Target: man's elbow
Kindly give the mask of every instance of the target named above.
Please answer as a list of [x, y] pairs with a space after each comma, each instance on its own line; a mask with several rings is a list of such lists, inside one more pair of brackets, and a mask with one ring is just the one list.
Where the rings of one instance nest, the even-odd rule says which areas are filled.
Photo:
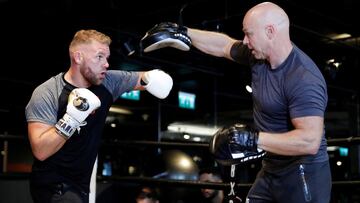
[[36, 159], [40, 161], [44, 161], [50, 156], [45, 153], [38, 151], [33, 151], [33, 154]]
[[316, 155], [318, 153], [318, 149], [320, 148], [318, 148], [312, 147], [314, 148], [310, 148], [308, 151], [308, 154], [312, 155]]
[[306, 148], [306, 153], [310, 155], [315, 155], [317, 154], [320, 147], [320, 142], [314, 141], [310, 143], [309, 143]]

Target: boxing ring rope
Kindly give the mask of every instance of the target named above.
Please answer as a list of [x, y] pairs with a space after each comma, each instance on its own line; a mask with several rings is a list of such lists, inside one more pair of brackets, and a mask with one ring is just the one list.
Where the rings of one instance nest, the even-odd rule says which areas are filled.
[[[144, 177], [120, 176], [112, 176], [108, 177], [104, 176], [105, 177], [98, 177], [98, 180], [103, 181], [112, 181], [128, 183], [138, 183], [151, 185], [156, 186], [168, 186], [179, 187], [183, 186], [190, 187], [202, 188], [219, 189], [227, 189], [230, 187], [230, 183], [214, 183], [197, 181], [185, 180], [177, 180], [160, 178]], [[103, 142], [104, 145], [109, 146], [114, 146], [139, 147], [156, 147], [164, 149], [165, 148], [172, 148], [179, 147], [183, 148], [202, 149], [208, 150], [209, 146], [207, 143], [192, 143], [170, 142], [144, 141], [130, 141], [117, 140], [109, 142]], [[360, 137], [347, 137], [349, 138], [344, 138], [328, 139], [327, 142], [328, 146], [333, 146], [338, 145], [345, 146], [356, 145], [360, 144]], [[358, 181], [333, 181], [332, 183], [333, 187], [343, 187], [360, 186], [360, 180]], [[252, 183], [237, 183], [235, 187], [242, 188], [247, 188], [251, 187]]]
[[[102, 177], [98, 177], [97, 179], [101, 181], [116, 182], [133, 183], [149, 185], [154, 186], [160, 186], [165, 187], [163, 186], [182, 187], [203, 188], [220, 189], [226, 189], [230, 187], [230, 183], [223, 183], [205, 182], [189, 180], [177, 180], [161, 178], [142, 177], [120, 176], [107, 176], [109, 177], [104, 176]], [[253, 183], [239, 183], [235, 185], [237, 186], [236, 187], [246, 188], [250, 187]]]
[[[172, 148], [176, 147], [189, 148], [207, 148], [208, 150], [209, 145], [206, 143], [192, 143], [170, 142], [166, 142], [150, 141], [146, 141], [118, 140], [115, 140], [111, 141], [107, 141], [103, 142], [104, 145], [109, 146], [130, 146], [134, 147], [141, 146], [151, 147]], [[342, 138], [328, 139], [327, 142], [328, 146], [342, 145], [343, 146], [355, 145], [360, 144], [360, 137], [350, 137], [346, 138]]]
[[[149, 185], [154, 186], [160, 186], [164, 187], [168, 186], [175, 187], [184, 187], [201, 188], [218, 189], [222, 189], [222, 190], [230, 188], [230, 183], [220, 183], [206, 182], [187, 180], [177, 180], [161, 178], [143, 177], [120, 176], [105, 176], [96, 178], [99, 181], [110, 182], [133, 183]], [[360, 181], [333, 181], [332, 183], [333, 187], [347, 187], [360, 186]], [[250, 188], [253, 183], [237, 183], [234, 187], [241, 188]]]
[[360, 137], [350, 137], [346, 138], [339, 138], [329, 139], [327, 140], [327, 144], [328, 146], [341, 145], [346, 146], [360, 144]]
[[[177, 180], [160, 178], [144, 177], [122, 176], [114, 176], [100, 176], [96, 178], [100, 181], [118, 182], [129, 183], [139, 183], [151, 185], [171, 186], [176, 187], [182, 186], [191, 187], [202, 188], [221, 189], [225, 189], [230, 187], [230, 183], [213, 183], [196, 181], [186, 180]], [[131, 141], [115, 140], [113, 141], [105, 141], [101, 144], [108, 146], [145, 147], [168, 148], [182, 148], [203, 149], [207, 150], [209, 146], [207, 143], [192, 143], [170, 142], [146, 141]], [[360, 137], [347, 137], [349, 138], [344, 138], [328, 139], [327, 142], [328, 146], [334, 146], [338, 145], [347, 146], [360, 144]], [[9, 140], [27, 140], [27, 138], [23, 136], [17, 136], [5, 134], [0, 134], [0, 140], [5, 142], [3, 148], [1, 151], [2, 156], [4, 156], [8, 156], [7, 147]], [[360, 186], [360, 179], [355, 181], [333, 181], [332, 184], [335, 187], [343, 187]], [[253, 183], [237, 183], [235, 187], [242, 188], [249, 188]], [[8, 160], [4, 157], [3, 160]]]
[[[110, 142], [109, 141], [105, 141], [102, 143], [108, 146], [120, 146], [124, 145], [127, 146], [139, 146], [170, 148], [176, 147], [195, 148], [208, 148], [208, 144], [206, 143], [190, 143], [172, 142], [168, 142], [148, 141], [144, 141], [124, 140], [114, 140]], [[360, 136], [350, 136], [352, 137], [344, 138], [339, 138], [327, 139], [327, 142], [328, 146], [343, 145], [353, 145], [360, 144]], [[4, 134], [0, 134], [0, 140], [6, 140], [4, 141], [13, 140], [27, 140], [27, 137], [23, 136], [15, 135]]]

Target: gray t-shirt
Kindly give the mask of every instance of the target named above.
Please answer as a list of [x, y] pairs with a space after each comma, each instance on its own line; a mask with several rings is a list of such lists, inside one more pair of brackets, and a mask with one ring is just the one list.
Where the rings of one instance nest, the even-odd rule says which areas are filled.
[[[234, 60], [245, 65], [251, 66], [252, 74], [252, 88], [254, 124], [261, 131], [278, 133], [285, 132], [295, 129], [290, 120], [297, 117], [312, 116], [319, 116], [323, 117], [326, 109], [328, 99], [326, 83], [320, 71], [314, 62], [303, 52], [295, 45], [287, 58], [280, 66], [272, 70], [270, 64], [264, 60], [258, 60], [254, 58], [248, 48], [238, 41], [232, 48], [231, 55]], [[328, 160], [327, 147], [325, 135], [325, 129], [319, 150], [316, 155], [298, 156], [282, 156], [271, 153], [267, 153], [263, 161], [265, 169], [275, 168], [274, 170], [280, 169], [292, 163], [301, 162], [309, 163], [310, 162], [320, 162]]]
[[[93, 113], [88, 116], [86, 120], [87, 124], [81, 127], [80, 134], [76, 130], [72, 137], [66, 142], [62, 148], [49, 158], [43, 161], [35, 160], [33, 166], [31, 178], [38, 183], [55, 183], [61, 181], [67, 181], [82, 190], [88, 192], [91, 174], [101, 141], [101, 137], [108, 111], [113, 102], [123, 93], [132, 90], [138, 82], [139, 73], [135, 72], [108, 70], [105, 78], [101, 85], [94, 85], [87, 88], [98, 96], [101, 102], [101, 106]], [[65, 81], [64, 77], [64, 73], [60, 73], [41, 84], [35, 89], [30, 100], [27, 105], [25, 110], [27, 122], [40, 122], [51, 125], [55, 125], [60, 118], [65, 114], [68, 101], [68, 96], [72, 90], [76, 87]]]

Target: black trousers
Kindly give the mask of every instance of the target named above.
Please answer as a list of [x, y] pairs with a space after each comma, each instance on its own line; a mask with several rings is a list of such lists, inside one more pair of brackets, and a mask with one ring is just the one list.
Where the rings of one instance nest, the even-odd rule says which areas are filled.
[[332, 182], [331, 175], [330, 166], [328, 161], [324, 162], [307, 164], [296, 164], [278, 173], [270, 173], [263, 170], [259, 171], [256, 179], [248, 194], [246, 202], [251, 203], [305, 203], [309, 202], [314, 203], [330, 203]]
[[89, 197], [88, 193], [83, 192], [70, 185], [65, 183], [43, 184], [35, 183], [31, 181], [30, 182], [30, 192], [34, 203], [88, 203], [89, 201]]

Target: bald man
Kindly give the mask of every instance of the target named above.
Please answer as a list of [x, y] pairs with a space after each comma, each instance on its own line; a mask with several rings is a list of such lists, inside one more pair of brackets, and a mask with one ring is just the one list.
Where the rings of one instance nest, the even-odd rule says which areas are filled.
[[[178, 28], [182, 35], [187, 35], [191, 40], [192, 45], [203, 52], [218, 57], [224, 57], [238, 63], [251, 67], [252, 77], [253, 115], [256, 129], [250, 134], [255, 137], [253, 142], [241, 143], [247, 148], [261, 148], [267, 152], [263, 160], [262, 168], [259, 172], [255, 181], [247, 196], [247, 202], [276, 202], [283, 203], [312, 202], [330, 202], [331, 186], [331, 177], [324, 126], [324, 116], [328, 99], [326, 82], [319, 69], [312, 59], [291, 41], [289, 34], [289, 18], [283, 9], [271, 2], [265, 2], [254, 6], [244, 16], [242, 28], [244, 35], [243, 40], [236, 40], [223, 33], [206, 31], [190, 28]], [[173, 40], [172, 46], [176, 48], [182, 38]], [[242, 135], [249, 135], [250, 133], [242, 133]], [[163, 46], [151, 46], [157, 48]]]

